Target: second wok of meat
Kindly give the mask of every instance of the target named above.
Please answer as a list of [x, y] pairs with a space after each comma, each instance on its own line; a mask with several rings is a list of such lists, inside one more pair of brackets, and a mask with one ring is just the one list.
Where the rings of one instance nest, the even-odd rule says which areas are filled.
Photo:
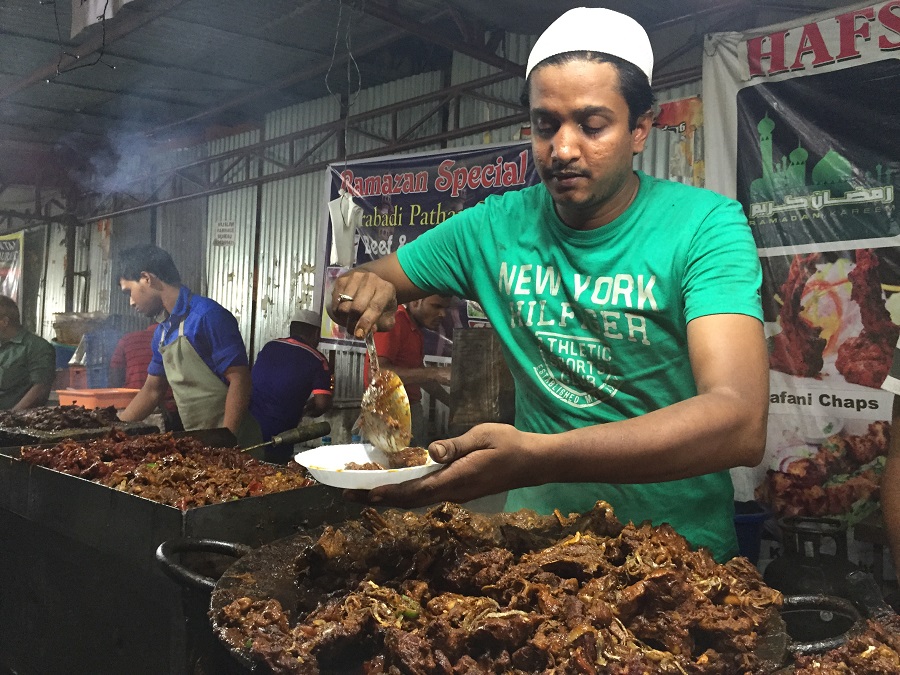
[[620, 524], [609, 505], [599, 501], [592, 511], [578, 516], [539, 516], [529, 511], [485, 516], [448, 503], [423, 513], [365, 510], [361, 519], [326, 528], [295, 558], [296, 602], [287, 607], [273, 597], [213, 597], [212, 621], [219, 635], [232, 649], [274, 673], [647, 673], [747, 673], [772, 671], [773, 664], [761, 656], [768, 631], [778, 631], [781, 594], [765, 585], [755, 567], [743, 557], [718, 565], [705, 550], [691, 551], [686, 541], [668, 526]]

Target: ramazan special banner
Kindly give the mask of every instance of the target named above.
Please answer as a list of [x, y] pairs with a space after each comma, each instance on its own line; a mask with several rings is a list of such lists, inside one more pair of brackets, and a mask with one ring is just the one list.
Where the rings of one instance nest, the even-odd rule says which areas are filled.
[[900, 81], [900, 0], [858, 4], [788, 23], [743, 33], [707, 35], [703, 75], [703, 89], [707, 127], [707, 187], [737, 198], [744, 206], [760, 253], [764, 276], [762, 296], [770, 353], [770, 417], [766, 461], [751, 475], [736, 473], [737, 498], [762, 500], [779, 515], [840, 516], [853, 522], [875, 509], [890, 430], [892, 395], [881, 389], [900, 330], [900, 230], [895, 201], [900, 173], [900, 114], [896, 101]]
[[[351, 267], [388, 255], [463, 209], [478, 203], [490, 196], [537, 183], [539, 179], [532, 162], [530, 142], [390, 157], [371, 161], [332, 165], [329, 210], [330, 265], [325, 269], [326, 295], [337, 276]], [[467, 302], [461, 304], [452, 312], [434, 344], [426, 344], [427, 353], [443, 356], [441, 333], [451, 335], [454, 327], [481, 327], [488, 323], [477, 303]], [[346, 337], [342, 329], [329, 321], [326, 316], [322, 338], [338, 340]]]

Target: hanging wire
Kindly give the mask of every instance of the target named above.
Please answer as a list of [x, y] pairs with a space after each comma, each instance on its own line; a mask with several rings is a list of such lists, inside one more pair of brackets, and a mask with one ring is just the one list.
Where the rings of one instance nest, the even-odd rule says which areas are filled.
[[[347, 166], [349, 131], [349, 113], [361, 93], [361, 72], [352, 51], [352, 26], [353, 16], [351, 12], [348, 17], [344, 37], [344, 44], [347, 56], [346, 67], [347, 101], [343, 128], [344, 166], [345, 170]], [[338, 16], [334, 38], [331, 59], [328, 69], [325, 75], [325, 82], [326, 88], [330, 95], [338, 101], [340, 108], [341, 104], [340, 93], [332, 90], [329, 79], [334, 67], [337, 56], [337, 48], [340, 41], [341, 27], [343, 17], [344, 1], [340, 0]], [[351, 80], [354, 79], [353, 72], [355, 70], [355, 88], [352, 89]]]
[[[342, 133], [343, 137], [343, 171], [346, 171], [348, 164], [349, 118], [351, 109], [360, 95], [361, 89], [361, 75], [359, 67], [352, 51], [352, 43], [351, 32], [353, 16], [351, 12], [347, 22], [344, 38], [344, 44], [347, 56], [346, 67], [347, 102]], [[332, 90], [329, 79], [335, 64], [342, 25], [344, 2], [340, 0], [338, 16], [334, 38], [330, 64], [325, 76], [325, 82], [326, 88], [330, 95], [336, 99], [341, 107], [340, 94]], [[338, 209], [344, 227], [348, 226], [347, 219], [350, 211], [349, 206], [346, 210], [342, 207]], [[352, 202], [352, 195], [341, 190], [341, 199], [346, 198]], [[355, 89], [351, 92], [351, 81], [355, 69]]]
[[[111, 69], [115, 69], [115, 66], [102, 61], [104, 54], [106, 43], [106, 13], [109, 7], [109, 0], [105, 0], [103, 11], [97, 18], [101, 25], [101, 45], [93, 61], [80, 63], [71, 66], [67, 68], [61, 68], [63, 59], [66, 56], [80, 61], [80, 55], [69, 52], [65, 49], [62, 37], [59, 16], [57, 8], [57, 0], [40, 0], [40, 5], [52, 5], [53, 9], [59, 49], [59, 56], [54, 77], [77, 70], [81, 68], [93, 66], [101, 63]], [[48, 77], [47, 81], [48, 83], [52, 80]]]

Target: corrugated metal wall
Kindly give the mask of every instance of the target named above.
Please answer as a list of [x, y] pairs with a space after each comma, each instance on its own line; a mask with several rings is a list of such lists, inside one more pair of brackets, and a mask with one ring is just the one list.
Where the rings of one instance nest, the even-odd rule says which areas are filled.
[[[208, 202], [206, 254], [207, 262], [207, 295], [229, 310], [236, 317], [246, 345], [252, 341], [252, 298], [254, 282], [254, 262], [256, 257], [257, 187], [247, 187], [235, 191], [210, 196]], [[249, 132], [209, 143], [209, 152], [212, 156], [259, 142], [259, 132]], [[259, 166], [254, 164], [249, 166], [239, 165], [226, 178], [226, 183], [257, 177]], [[222, 161], [212, 168], [212, 179], [218, 179], [230, 162]]]
[[[54, 319], [54, 313], [64, 312], [65, 306], [66, 227], [52, 223], [49, 227], [49, 239], [45, 259], [45, 270], [41, 292], [44, 307], [40, 330], [41, 335], [48, 338], [53, 337], [55, 332], [52, 326]], [[74, 271], [82, 274], [75, 277], [74, 311], [87, 311], [88, 299], [85, 282], [89, 263], [91, 238], [89, 228], [82, 227], [76, 229], [76, 241]]]
[[202, 295], [207, 295], [206, 256], [208, 213], [208, 199], [204, 197], [160, 206], [157, 208], [156, 231], [156, 244], [170, 253], [182, 277], [182, 282], [194, 291]]
[[65, 307], [65, 261], [66, 251], [65, 238], [66, 234], [65, 227], [58, 225], [47, 225], [47, 231], [48, 235], [44, 257], [44, 271], [41, 292], [44, 309], [41, 319], [40, 334], [50, 339], [55, 333], [53, 327], [53, 313], [63, 312]]
[[[466, 97], [460, 107], [458, 120], [451, 120], [451, 128], [457, 128], [488, 120], [506, 117], [513, 113], [520, 100], [523, 83], [517, 78], [512, 79], [482, 88], [483, 93], [490, 98], [510, 102], [510, 107]], [[499, 72], [499, 69], [464, 55], [455, 52], [451, 72], [451, 86], [471, 81]], [[463, 147], [521, 140], [521, 125], [514, 125], [475, 135], [466, 136], [449, 142], [448, 147]], [[501, 55], [511, 61], [524, 64], [537, 36], [507, 34], [504, 40]]]
[[[360, 401], [363, 391], [363, 373], [365, 358], [365, 348], [359, 347], [342, 346], [333, 350], [335, 354], [335, 367], [334, 371], [335, 379], [334, 401], [337, 406], [343, 403]], [[328, 355], [328, 350], [324, 353]]]
[[265, 184], [263, 191], [258, 282], [257, 328], [252, 351], [256, 354], [268, 340], [288, 335], [290, 316], [296, 308], [312, 308], [319, 303], [314, 283], [317, 266], [324, 261], [318, 240], [319, 224], [322, 217], [323, 171]]
[[[305, 102], [276, 111], [266, 116], [264, 131], [266, 140], [276, 138], [338, 120], [340, 116], [340, 101], [335, 97], [329, 96], [313, 101]], [[267, 149], [267, 154], [284, 163], [289, 162], [293, 156], [295, 162], [309, 152], [311, 148], [315, 148], [306, 160], [308, 164], [324, 161], [337, 155], [337, 141], [335, 137], [323, 143], [325, 132], [277, 145]], [[275, 165], [266, 165], [265, 169], [266, 175], [279, 170]]]
[[[315, 277], [318, 266], [323, 264], [324, 242], [319, 243], [319, 229], [323, 217], [326, 171], [320, 171], [263, 185], [260, 224], [256, 326], [251, 352], [254, 356], [268, 340], [288, 335], [290, 314], [297, 308], [314, 308], [318, 306], [318, 294], [315, 288]], [[277, 111], [266, 118], [265, 133], [267, 138], [273, 138], [333, 121], [339, 117], [340, 103], [332, 96]], [[322, 144], [308, 159], [306, 163], [314, 163], [337, 154], [337, 139], [333, 138]], [[322, 134], [294, 141], [294, 157], [299, 158], [322, 141]], [[291, 156], [285, 143], [276, 150], [285, 162]]]
[[86, 276], [83, 280], [87, 283], [86, 294], [86, 303], [85, 311], [92, 311], [109, 312], [112, 291], [120, 292], [117, 285], [113, 290], [112, 283], [112, 273], [111, 242], [112, 220], [106, 219], [90, 223], [83, 228], [89, 237], [87, 256]]
[[[208, 199], [204, 197], [160, 205], [156, 210], [156, 244], [170, 252], [182, 277], [182, 282], [194, 291], [202, 295], [207, 295], [206, 262], [206, 252], [208, 213]], [[177, 167], [202, 158], [209, 152], [208, 144], [196, 147], [179, 149], [160, 159], [161, 165], [158, 169]], [[181, 183], [178, 188], [189, 187]], [[177, 181], [185, 180], [179, 177]]]
[[[48, 225], [37, 225], [25, 229], [23, 237], [22, 266], [22, 274], [18, 302], [24, 327], [39, 334], [44, 333], [43, 308], [46, 304], [43, 292], [44, 266]], [[42, 212], [44, 216], [60, 212], [51, 206], [49, 210], [42, 208], [41, 204], [50, 204], [51, 200], [62, 201], [62, 197], [54, 191], [46, 190], [39, 194], [34, 186], [0, 185], [0, 209], [29, 213]], [[17, 227], [22, 226], [22, 220], [10, 219], [8, 226]], [[2, 224], [5, 231], [8, 222], [3, 218]], [[48, 333], [46, 337], [51, 338], [53, 333]]]
[[[249, 343], [252, 332], [252, 297], [254, 278], [253, 263], [255, 256], [257, 188], [252, 187], [209, 197], [208, 227], [206, 247], [207, 265], [207, 295], [229, 310], [237, 319], [245, 344]], [[230, 243], [220, 244], [222, 233], [234, 232]]]

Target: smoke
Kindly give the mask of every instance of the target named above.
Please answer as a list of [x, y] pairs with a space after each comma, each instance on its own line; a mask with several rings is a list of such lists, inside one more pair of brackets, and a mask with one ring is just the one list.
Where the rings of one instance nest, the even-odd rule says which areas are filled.
[[148, 196], [152, 189], [148, 179], [151, 175], [151, 159], [159, 148], [142, 134], [115, 132], [109, 132], [101, 141], [78, 134], [71, 134], [58, 141], [56, 151], [61, 155], [69, 178], [81, 193], [105, 196], [116, 194], [127, 195], [137, 198]]

